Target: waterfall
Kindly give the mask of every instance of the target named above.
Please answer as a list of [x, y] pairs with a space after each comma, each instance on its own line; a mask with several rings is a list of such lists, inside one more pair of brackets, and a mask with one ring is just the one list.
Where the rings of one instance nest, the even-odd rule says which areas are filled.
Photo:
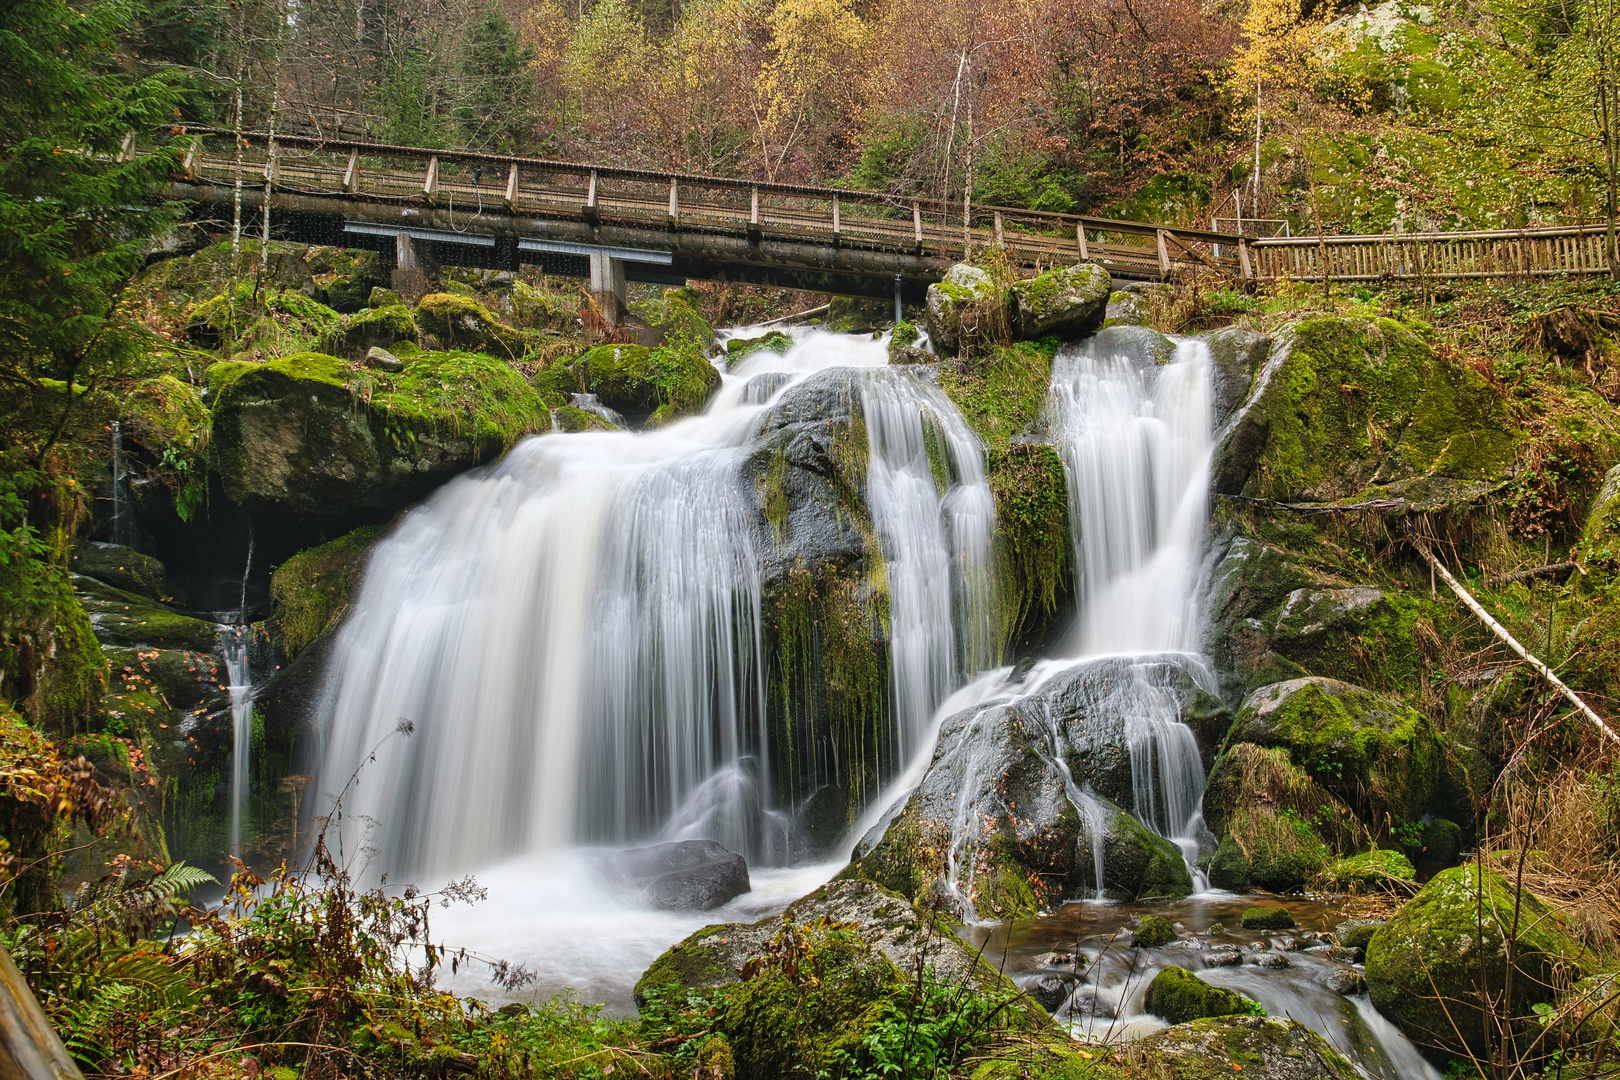
[[861, 385], [870, 453], [868, 500], [885, 559], [890, 598], [891, 632], [891, 681], [897, 719], [899, 760], [909, 760], [916, 752], [933, 712], [960, 683], [960, 676], [988, 669], [995, 661], [995, 586], [992, 567], [994, 510], [979, 444], [941, 389], [898, 369], [868, 372]]
[[246, 595], [254, 553], [254, 536], [249, 524], [248, 545], [235, 623], [220, 626], [220, 650], [227, 669], [233, 737], [232, 767], [230, 855], [240, 857], [241, 851], [243, 809], [249, 795], [253, 688], [250, 655], [252, 636], [246, 605]]
[[[1067, 469], [1080, 605], [1071, 644], [1077, 659], [1114, 655], [1182, 654], [1187, 668], [1201, 684], [1213, 688], [1212, 674], [1197, 651], [1200, 637], [1197, 586], [1206, 528], [1208, 478], [1213, 445], [1210, 353], [1204, 341], [1179, 340], [1168, 363], [1161, 364], [1141, 338], [1100, 335], [1061, 350], [1055, 364], [1048, 409], [1056, 440]], [[1180, 695], [1150, 678], [1145, 665], [1132, 665], [1133, 680], [1091, 708], [1125, 716], [1134, 792], [1133, 815], [1181, 849], [1197, 891], [1208, 887], [1197, 866], [1200, 844], [1208, 838], [1201, 811], [1205, 775], [1196, 738], [1182, 721]]]
[[[897, 720], [891, 739], [902, 753], [916, 746], [935, 708], [961, 677], [986, 663], [987, 645], [975, 632], [956, 637], [952, 624], [994, 626], [990, 572], [991, 502], [978, 446], [945, 396], [910, 373], [888, 372], [883, 342], [803, 331], [784, 355], [761, 351], [738, 362], [705, 414], [649, 432], [596, 432], [530, 437], [493, 465], [456, 479], [410, 513], [379, 543], [350, 615], [335, 641], [319, 709], [324, 738], [319, 790], [336, 793], [360, 770], [343, 809], [342, 843], [390, 875], [449, 873], [574, 846], [707, 836], [765, 866], [787, 860], [790, 818], [770, 791], [760, 565], [743, 472], [765, 411], [793, 384], [827, 367], [857, 368], [868, 433], [869, 507], [886, 566], [893, 624], [889, 637]], [[410, 738], [389, 738], [403, 718], [415, 725]]]
[[242, 821], [249, 785], [249, 764], [253, 707], [253, 689], [250, 662], [251, 631], [245, 624], [220, 625], [220, 650], [226, 666], [232, 723], [232, 758], [230, 856], [241, 856]]
[[135, 530], [126, 492], [122, 430], [120, 420], [114, 419], [112, 427], [111, 440], [113, 517], [111, 532], [112, 543], [132, 547], [135, 543]]

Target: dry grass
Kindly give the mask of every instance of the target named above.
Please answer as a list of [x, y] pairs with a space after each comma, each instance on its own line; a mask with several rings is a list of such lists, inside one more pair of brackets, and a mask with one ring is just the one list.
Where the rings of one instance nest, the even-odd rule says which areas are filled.
[[1616, 842], [1620, 832], [1620, 790], [1611, 787], [1610, 776], [1567, 767], [1544, 777], [1527, 778], [1509, 787], [1503, 798], [1502, 826], [1484, 849], [1493, 852], [1501, 870], [1516, 871], [1519, 852], [1524, 852], [1524, 885], [1551, 903], [1592, 948], [1608, 951], [1620, 943], [1620, 857]]

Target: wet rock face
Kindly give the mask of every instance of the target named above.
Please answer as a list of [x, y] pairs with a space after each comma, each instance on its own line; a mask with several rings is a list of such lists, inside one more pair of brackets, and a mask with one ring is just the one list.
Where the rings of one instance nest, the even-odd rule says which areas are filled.
[[[1095, 894], [1099, 853], [1105, 891], [1109, 897], [1184, 896], [1192, 888], [1181, 852], [1121, 807], [1121, 802], [1146, 815], [1162, 814], [1162, 807], [1137, 806], [1132, 769], [1132, 740], [1143, 763], [1158, 770], [1163, 736], [1191, 737], [1175, 718], [1199, 694], [1186, 671], [1172, 662], [1125, 662], [1110, 660], [1073, 667], [1026, 698], [964, 711], [944, 720], [931, 767], [887, 832], [862, 841], [858, 872], [910, 896], [931, 894], [950, 904], [967, 897], [981, 916], [1026, 914], [1068, 899]], [[1167, 706], [1169, 724], [1150, 735], [1132, 727], [1133, 711], [1119, 708], [1119, 695]], [[947, 854], [954, 851], [957, 868], [952, 894]], [[1196, 747], [1181, 745], [1181, 751], [1196, 756]]]
[[1405, 498], [1421, 506], [1436, 506], [1477, 497], [1507, 481], [1517, 439], [1495, 397], [1477, 373], [1435, 356], [1413, 331], [1395, 320], [1323, 317], [1296, 323], [1281, 334], [1215, 455], [1214, 486], [1216, 492], [1289, 502], [1324, 502], [1376, 497]]
[[1271, 352], [1272, 342], [1268, 336], [1257, 332], [1229, 326], [1204, 336], [1213, 360], [1212, 385], [1212, 421], [1217, 431], [1234, 416], [1248, 398], [1258, 376]]
[[635, 891], [638, 901], [656, 909], [697, 911], [714, 909], [751, 889], [745, 858], [710, 840], [689, 840], [615, 852], [612, 862], [613, 872]]
[[1234, 1076], [1233, 1063], [1242, 1063], [1242, 1076], [1267, 1080], [1351, 1080], [1359, 1075], [1353, 1065], [1316, 1034], [1294, 1020], [1251, 1016], [1227, 1016], [1179, 1024], [1140, 1041], [1133, 1048], [1133, 1060], [1153, 1063], [1153, 1075], [1171, 1080], [1212, 1080]]

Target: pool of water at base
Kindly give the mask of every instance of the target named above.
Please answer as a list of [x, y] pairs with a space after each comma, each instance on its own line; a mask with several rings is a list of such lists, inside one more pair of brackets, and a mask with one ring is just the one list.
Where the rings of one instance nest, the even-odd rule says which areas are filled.
[[[1187, 967], [1211, 984], [1240, 992], [1260, 1003], [1270, 1015], [1290, 1017], [1318, 1033], [1371, 1077], [1381, 1080], [1439, 1080], [1439, 1074], [1388, 1020], [1376, 1011], [1365, 993], [1347, 996], [1328, 988], [1334, 972], [1360, 969], [1328, 958], [1325, 938], [1345, 917], [1334, 903], [1315, 899], [1266, 897], [1213, 892], [1176, 902], [1144, 903], [1083, 902], [1067, 904], [1048, 915], [1002, 924], [963, 927], [960, 934], [1015, 982], [1026, 987], [1043, 976], [1074, 971], [1053, 963], [1053, 953], [1085, 956], [1068, 997], [1054, 1015], [1080, 1039], [1121, 1042], [1143, 1037], [1169, 1025], [1144, 1009], [1146, 989], [1160, 969], [1171, 966]], [[1161, 948], [1134, 948], [1131, 943], [1134, 925], [1144, 915], [1161, 915], [1176, 925], [1179, 939]], [[1243, 911], [1258, 905], [1279, 905], [1291, 912], [1297, 926], [1284, 931], [1250, 931], [1240, 928]]]

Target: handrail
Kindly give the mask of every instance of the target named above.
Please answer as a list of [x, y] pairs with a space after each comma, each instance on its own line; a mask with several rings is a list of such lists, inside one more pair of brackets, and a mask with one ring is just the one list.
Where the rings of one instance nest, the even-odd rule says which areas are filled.
[[61, 1041], [8, 952], [0, 945], [0, 1080], [83, 1080], [82, 1074], [67, 1053]]
[[[277, 133], [274, 142], [281, 148], [293, 146], [336, 153], [357, 151], [369, 155], [522, 167], [536, 170], [587, 175], [594, 173], [600, 178], [638, 180], [787, 195], [842, 200], [906, 210], [919, 207], [933, 214], [959, 215], [960, 205], [952, 201], [920, 197], [908, 197], [855, 189], [807, 186], [675, 172], [669, 172], [463, 150], [440, 150], [400, 145]], [[974, 203], [969, 210], [976, 217], [997, 215], [1022, 220], [1084, 228], [1096, 232], [1113, 232], [1152, 237], [1162, 231], [1194, 241], [1235, 245], [1246, 237], [1206, 230]], [[263, 145], [270, 143], [269, 133], [198, 126], [169, 128], [174, 136], [218, 136]]]
[[1527, 227], [1516, 229], [1415, 233], [1314, 235], [1298, 235], [1287, 237], [1253, 238], [1247, 241], [1251, 248], [1266, 247], [1315, 247], [1323, 244], [1330, 245], [1373, 243], [1432, 242], [1508, 239], [1536, 239], [1601, 234], [1607, 231], [1607, 224], [1590, 225]]

